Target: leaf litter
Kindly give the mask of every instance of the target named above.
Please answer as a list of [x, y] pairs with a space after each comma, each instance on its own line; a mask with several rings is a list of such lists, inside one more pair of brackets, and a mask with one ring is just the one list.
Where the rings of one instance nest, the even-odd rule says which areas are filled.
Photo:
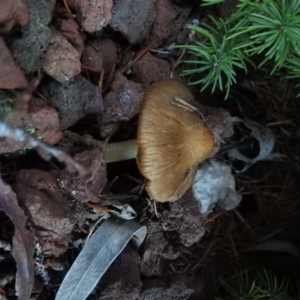
[[134, 221], [127, 221], [110, 217], [102, 224], [86, 243], [64, 279], [58, 292], [55, 299], [58, 300], [68, 300], [74, 299], [83, 300], [87, 298], [99, 281], [105, 272], [125, 247], [129, 241], [134, 236], [133, 242], [137, 247], [141, 245], [146, 235], [146, 227], [141, 225]]
[[[137, 118], [144, 91], [154, 82], [171, 77], [179, 79], [177, 67], [181, 65], [182, 53], [175, 51], [173, 46], [183, 42], [188, 33], [186, 29], [178, 32], [194, 16], [190, 2], [162, 0], [153, 1], [135, 0], [136, 7], [144, 7], [144, 12], [135, 14], [135, 18], [124, 17], [131, 13], [127, 1], [96, 1], [92, 4], [89, 0], [48, 1], [46, 5], [36, 5], [34, 0], [22, 1], [5, 1], [0, 10], [0, 33], [5, 32], [3, 48], [19, 81], [13, 80], [6, 86], [10, 90], [0, 91], [2, 144], [7, 146], [1, 153], [14, 152], [7, 141], [8, 136], [21, 141], [23, 155], [12, 153], [2, 157], [2, 174], [16, 192], [35, 239], [36, 278], [35, 283], [39, 288], [32, 294], [33, 299], [53, 299], [64, 275], [60, 262], [76, 256], [85, 242], [82, 253], [94, 236], [93, 231], [104, 219], [109, 218], [99, 228], [117, 217], [128, 226], [134, 222], [149, 229], [147, 241], [141, 251], [121, 251], [119, 257], [106, 273], [114, 272], [114, 276], [103, 277], [98, 285], [99, 273], [85, 293], [97, 284], [90, 299], [121, 299], [124, 291], [128, 299], [157, 299], [157, 294], [166, 299], [204, 298], [205, 289], [215, 290], [219, 271], [227, 262], [234, 264], [244, 246], [254, 239], [253, 234], [268, 236], [271, 225], [277, 228], [271, 232], [274, 236], [283, 231], [275, 226], [272, 218], [292, 237], [294, 228], [298, 228], [297, 216], [297, 176], [291, 167], [282, 166], [291, 156], [285, 147], [296, 148], [297, 143], [290, 143], [290, 138], [297, 141], [293, 128], [299, 106], [291, 100], [291, 90], [280, 77], [272, 88], [264, 76], [258, 81], [247, 81], [241, 85], [248, 88], [247, 93], [242, 93], [229, 110], [233, 113], [238, 105], [243, 110], [239, 119], [231, 117], [229, 112], [218, 108], [219, 112], [205, 114], [207, 126], [218, 131], [217, 159], [203, 164], [199, 169], [194, 187], [181, 199], [174, 203], [162, 205], [152, 202], [143, 191], [142, 179], [133, 162], [104, 165], [101, 152], [108, 140], [119, 141], [135, 137]], [[54, 125], [45, 117], [45, 127], [49, 136], [58, 131], [59, 148], [47, 144], [47, 137], [40, 136], [39, 127], [19, 128], [19, 121], [28, 116], [32, 104], [54, 111], [59, 114], [60, 122], [56, 121]], [[13, 296], [9, 284], [0, 282], [0, 295]], [[136, 284], [128, 284], [126, 272], [132, 262]], [[238, 141], [231, 137], [233, 131], [232, 120], [238, 121], [234, 130], [243, 132]], [[25, 296], [17, 289], [21, 299], [26, 299], [31, 284], [23, 287]], [[28, 171], [32, 180], [20, 182], [21, 174]], [[27, 148], [35, 148], [47, 162], [42, 161]], [[13, 90], [13, 82], [29, 87], [24, 90]], [[255, 220], [247, 218], [255, 207], [259, 207]], [[216, 96], [201, 94], [211, 104]], [[198, 190], [200, 205], [195, 201], [193, 190]], [[230, 106], [230, 102], [218, 101], [216, 106]], [[96, 6], [97, 16], [93, 18], [90, 5]], [[281, 161], [275, 160], [272, 151], [281, 154]], [[247, 96], [251, 87], [256, 96], [251, 99]], [[64, 208], [68, 212], [66, 218], [58, 213]], [[7, 77], [0, 76], [0, 85], [7, 82]], [[259, 118], [254, 114], [266, 111], [266, 115]], [[6, 71], [4, 62], [0, 60], [0, 69]], [[25, 230], [26, 218], [19, 225]], [[268, 128], [259, 124], [268, 121]], [[21, 209], [12, 207], [16, 214]], [[274, 182], [279, 183], [283, 188], [276, 187]], [[245, 208], [250, 199], [250, 209]], [[26, 189], [27, 199], [22, 195]], [[123, 264], [125, 256], [129, 262]], [[249, 200], [240, 202], [241, 197]], [[18, 264], [18, 254], [14, 253]], [[94, 254], [98, 254], [99, 246]], [[204, 181], [197, 180], [200, 176]]]
[[246, 163], [244, 167], [240, 170], [235, 170], [241, 173], [247, 171], [254, 163], [268, 159], [274, 148], [275, 144], [275, 137], [270, 129], [261, 125], [256, 122], [248, 120], [243, 120], [237, 117], [233, 118], [233, 122], [239, 123], [243, 123], [247, 128], [251, 130], [251, 136], [256, 139], [259, 145], [259, 150], [257, 155], [253, 157], [250, 157], [242, 153], [240, 147], [234, 147], [228, 151], [228, 157], [232, 160], [238, 160]]
[[33, 257], [34, 251], [34, 239], [33, 235], [26, 227], [27, 218], [18, 203], [17, 195], [12, 190], [10, 186], [4, 183], [0, 177], [0, 210], [4, 211], [5, 213], [11, 220], [15, 226], [15, 230], [12, 242], [12, 254], [16, 262], [17, 266], [15, 289], [19, 299], [29, 300], [31, 295], [34, 281], [34, 261]]

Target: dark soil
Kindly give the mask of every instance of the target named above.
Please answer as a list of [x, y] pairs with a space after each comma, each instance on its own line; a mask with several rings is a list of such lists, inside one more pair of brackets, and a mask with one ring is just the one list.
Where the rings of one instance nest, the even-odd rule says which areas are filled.
[[[0, 130], [3, 122], [12, 128], [16, 126], [70, 156], [50, 154], [39, 146], [34, 150], [28, 139], [10, 134], [1, 136], [0, 145], [2, 179], [8, 192], [0, 191], [0, 198], [17, 199], [17, 208], [12, 212], [0, 201], [0, 299], [17, 299], [16, 293], [23, 295], [24, 286], [34, 283], [30, 300], [53, 300], [61, 283], [82, 247], [80, 243], [85, 240], [96, 221], [88, 216], [104, 213], [111, 213], [111, 202], [117, 200], [122, 204], [129, 204], [137, 214], [136, 222], [147, 226], [147, 238], [138, 251], [129, 244], [113, 263], [88, 299], [125, 300], [213, 299], [222, 288], [222, 280], [231, 277], [236, 269], [256, 265], [269, 268], [277, 274], [295, 279], [300, 268], [300, 256], [290, 264], [272, 247], [261, 251], [255, 247], [266, 241], [289, 242], [300, 254], [300, 160], [299, 156], [300, 142], [299, 124], [300, 102], [294, 90], [294, 82], [286, 80], [281, 72], [269, 78], [267, 68], [251, 72], [239, 80], [227, 101], [221, 93], [207, 94], [191, 88], [209, 126], [220, 137], [214, 150], [216, 158], [228, 162], [233, 170], [238, 192], [242, 197], [241, 205], [230, 211], [224, 211], [217, 205], [207, 214], [201, 215], [191, 189], [175, 203], [161, 203], [150, 200], [143, 186], [143, 179], [134, 160], [105, 164], [103, 154], [106, 143], [123, 141], [136, 138], [138, 119], [144, 94], [153, 83], [172, 77], [181, 81], [182, 51], [170, 48], [171, 44], [181, 44], [188, 40], [188, 33], [184, 26], [197, 16], [205, 14], [194, 1], [150, 0], [117, 1], [109, 0], [54, 0], [38, 3], [33, 0], [5, 0], [0, 6]], [[249, 119], [271, 129], [276, 139], [275, 149], [268, 160], [257, 162], [244, 173], [234, 172], [236, 165], [228, 160], [227, 151], [239, 144], [254, 155], [258, 144], [242, 125], [232, 125], [232, 116]], [[20, 258], [29, 261], [26, 266], [30, 268], [30, 251], [34, 252], [35, 274], [26, 281], [20, 274]], [[19, 230], [25, 246], [24, 254], [14, 243]], [[221, 7], [220, 15], [227, 15], [231, 5]], [[11, 215], [20, 215], [21, 225], [16, 225]], [[73, 173], [79, 170], [76, 163], [86, 169], [84, 174]], [[12, 246], [19, 251], [19, 256], [12, 251]], [[287, 247], [280, 252], [289, 252]]]

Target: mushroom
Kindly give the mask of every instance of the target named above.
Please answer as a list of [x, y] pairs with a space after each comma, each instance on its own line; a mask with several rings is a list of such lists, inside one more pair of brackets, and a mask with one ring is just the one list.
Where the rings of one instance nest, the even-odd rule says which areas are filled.
[[192, 185], [198, 165], [204, 160], [212, 155], [215, 145], [214, 136], [210, 129], [206, 126], [204, 119], [199, 111], [193, 106], [194, 102], [193, 96], [187, 87], [182, 83], [172, 79], [156, 82], [145, 94], [139, 117], [137, 139], [119, 143], [108, 144], [104, 154], [106, 162], [116, 161], [119, 153], [123, 156], [119, 160], [137, 157], [137, 162], [140, 172], [145, 178], [145, 187], [151, 199], [161, 202], [174, 201], [180, 198], [188, 189]]

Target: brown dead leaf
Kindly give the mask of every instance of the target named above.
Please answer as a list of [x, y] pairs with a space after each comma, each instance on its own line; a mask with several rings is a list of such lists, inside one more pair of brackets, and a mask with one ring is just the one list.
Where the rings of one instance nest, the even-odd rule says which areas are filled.
[[13, 239], [13, 247], [12, 254], [16, 262], [17, 268], [16, 281], [15, 286], [18, 299], [25, 300], [31, 299], [30, 297], [34, 281], [34, 262], [33, 258], [34, 250], [34, 241], [32, 233], [25, 228], [26, 221], [26, 217], [23, 211], [18, 204], [18, 201], [16, 195], [12, 190], [10, 186], [3, 183], [2, 179], [0, 177], [0, 210], [4, 211], [7, 216], [11, 219], [14, 224], [15, 228], [15, 233]]

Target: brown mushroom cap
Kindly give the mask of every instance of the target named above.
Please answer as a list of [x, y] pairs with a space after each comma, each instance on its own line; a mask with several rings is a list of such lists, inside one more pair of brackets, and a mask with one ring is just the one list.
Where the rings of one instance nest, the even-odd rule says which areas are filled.
[[177, 97], [192, 105], [194, 104], [194, 99], [188, 88], [181, 82], [174, 80], [164, 80], [152, 86], [146, 93], [140, 114], [137, 138], [138, 149], [137, 162], [142, 175], [146, 178], [146, 189], [150, 197], [154, 200], [162, 202], [169, 201], [174, 201], [180, 198], [192, 184], [195, 176], [198, 164], [208, 157], [212, 151], [214, 146], [214, 138], [212, 133], [196, 111], [191, 112], [184, 108], [174, 105]]

